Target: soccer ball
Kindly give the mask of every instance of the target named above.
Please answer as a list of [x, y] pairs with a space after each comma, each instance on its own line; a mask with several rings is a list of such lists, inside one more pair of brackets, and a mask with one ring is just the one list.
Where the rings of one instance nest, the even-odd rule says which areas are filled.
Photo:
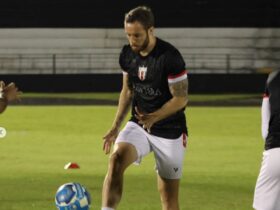
[[68, 183], [59, 187], [59, 188], [56, 193], [55, 199], [55, 203], [58, 210], [89, 210], [91, 202], [90, 198], [90, 194], [88, 192], [83, 186], [78, 183]]

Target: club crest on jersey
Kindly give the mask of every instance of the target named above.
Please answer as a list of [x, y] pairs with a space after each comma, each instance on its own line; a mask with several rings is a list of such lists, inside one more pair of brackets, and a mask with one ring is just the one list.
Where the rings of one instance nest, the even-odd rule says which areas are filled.
[[141, 81], [144, 81], [146, 77], [147, 71], [147, 67], [143, 66], [139, 66], [138, 71], [138, 76]]

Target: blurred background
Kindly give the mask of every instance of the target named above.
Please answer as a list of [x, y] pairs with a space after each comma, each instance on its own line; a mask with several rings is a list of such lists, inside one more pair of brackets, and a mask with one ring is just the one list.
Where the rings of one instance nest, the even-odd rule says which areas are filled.
[[[55, 209], [54, 198], [57, 187], [68, 182], [77, 182], [83, 184], [92, 195], [92, 209], [98, 209], [101, 205], [101, 193], [103, 180], [107, 169], [108, 158], [102, 151], [102, 138], [110, 127], [117, 108], [118, 98], [122, 80], [122, 74], [118, 61], [119, 54], [123, 45], [127, 43], [123, 28], [124, 13], [139, 5], [147, 5], [152, 8], [156, 19], [156, 35], [168, 41], [179, 49], [185, 59], [189, 81], [189, 100], [186, 112], [189, 130], [188, 147], [183, 169], [183, 177], [181, 181], [180, 200], [182, 210], [251, 210], [254, 188], [262, 157], [263, 145], [260, 128], [260, 107], [266, 80], [268, 73], [280, 67], [280, 0], [195, 0], [151, 1], [125, 0], [121, 1], [103, 0], [10, 0], [0, 2], [0, 79], [8, 83], [14, 81], [23, 93], [21, 102], [17, 102], [0, 115], [0, 127], [7, 129], [7, 135], [0, 139], [0, 210], [48, 210]], [[119, 210], [157, 210], [161, 206], [157, 190], [153, 156], [149, 154], [140, 167], [130, 167], [126, 173], [123, 197]], [[64, 165], [74, 161], [80, 165], [79, 170], [64, 170]]]
[[[123, 20], [125, 12], [138, 5], [148, 5], [153, 9], [156, 20], [156, 35], [170, 42], [180, 50], [187, 64], [187, 68], [190, 75], [190, 93], [251, 92], [262, 92], [266, 73], [280, 67], [280, 4], [278, 0], [232, 1], [208, 0], [176, 0], [171, 2], [159, 2], [155, 0], [145, 1], [124, 1], [82, 0], [78, 1], [68, 0], [49, 1], [45, 0], [11, 0], [0, 2], [0, 75], [3, 79], [16, 82], [26, 92], [60, 92], [119, 91], [121, 84], [121, 73], [118, 62], [118, 58], [121, 47], [127, 42], [123, 29]], [[77, 83], [74, 88], [72, 82]]]

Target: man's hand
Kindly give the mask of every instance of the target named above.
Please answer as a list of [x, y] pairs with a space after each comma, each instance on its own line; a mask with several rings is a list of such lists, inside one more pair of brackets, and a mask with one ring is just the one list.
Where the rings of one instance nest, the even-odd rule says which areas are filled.
[[103, 149], [105, 153], [105, 154], [109, 154], [110, 152], [111, 146], [115, 141], [118, 135], [119, 131], [117, 128], [112, 128], [114, 129], [109, 130], [105, 136], [103, 138], [104, 143], [103, 144]]
[[135, 117], [138, 119], [138, 123], [142, 125], [144, 130], [145, 128], [150, 134], [152, 126], [158, 121], [158, 118], [156, 114], [154, 113], [147, 113], [149, 114], [141, 112], [140, 112], [138, 108], [136, 106], [135, 109], [136, 113]]

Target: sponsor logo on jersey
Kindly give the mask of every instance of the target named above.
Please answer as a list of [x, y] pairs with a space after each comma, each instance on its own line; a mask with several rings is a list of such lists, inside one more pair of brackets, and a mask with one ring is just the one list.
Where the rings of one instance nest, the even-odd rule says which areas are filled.
[[150, 98], [148, 99], [153, 99], [154, 97], [161, 96], [162, 94], [159, 88], [155, 89], [154, 88], [149, 86], [150, 85], [143, 84], [139, 84], [141, 83], [133, 85], [133, 90], [134, 88], [135, 93], [137, 93], [141, 95], [141, 97], [149, 97], [147, 98], [146, 99]]
[[147, 71], [147, 67], [143, 66], [139, 66], [138, 71], [138, 76], [141, 81], [144, 81], [146, 77]]

